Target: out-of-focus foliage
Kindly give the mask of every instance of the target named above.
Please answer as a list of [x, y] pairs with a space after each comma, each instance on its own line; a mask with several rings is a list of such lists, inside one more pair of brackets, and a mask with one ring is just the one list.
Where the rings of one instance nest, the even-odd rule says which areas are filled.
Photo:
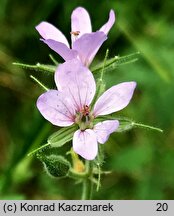
[[[116, 11], [117, 21], [109, 34], [108, 39], [102, 47], [95, 60], [94, 64], [103, 60], [106, 49], [110, 49], [109, 57], [126, 55], [137, 51], [141, 53], [139, 60], [134, 63], [118, 67], [114, 72], [108, 72], [106, 78], [108, 87], [123, 81], [135, 80], [138, 84], [135, 94], [130, 105], [118, 114], [130, 117], [137, 121], [160, 127], [164, 130], [163, 134], [141, 129], [134, 129], [128, 132], [113, 134], [105, 145], [105, 162], [102, 167], [106, 170], [112, 170], [112, 174], [103, 176], [101, 190], [93, 195], [95, 199], [174, 199], [174, 111], [174, 66], [173, 62], [174, 44], [174, 23], [173, 19], [174, 1], [150, 0], [144, 1], [140, 0], [124, 1], [120, 0], [102, 1], [86, 1], [78, 0], [74, 1], [46, 0], [35, 1], [7, 0], [0, 0], [0, 102], [0, 199], [79, 199], [81, 191], [80, 184], [76, 184], [68, 179], [57, 180], [47, 176], [40, 161], [34, 157], [26, 157], [27, 153], [45, 142], [50, 134], [56, 131], [56, 127], [51, 126], [39, 113], [35, 105], [35, 101], [42, 91], [29, 77], [30, 73], [39, 78], [51, 88], [54, 88], [53, 76], [36, 72], [21, 69], [13, 65], [12, 62], [22, 62], [31, 64], [39, 63], [48, 64], [52, 63], [48, 55], [51, 53], [59, 62], [64, 62], [39, 40], [39, 36], [34, 28], [40, 21], [45, 20], [55, 24], [70, 40], [70, 16], [73, 9], [80, 5], [86, 8], [90, 12], [94, 31], [107, 21], [109, 11], [112, 7]], [[63, 155], [70, 148], [72, 144], [67, 144], [59, 153]]]

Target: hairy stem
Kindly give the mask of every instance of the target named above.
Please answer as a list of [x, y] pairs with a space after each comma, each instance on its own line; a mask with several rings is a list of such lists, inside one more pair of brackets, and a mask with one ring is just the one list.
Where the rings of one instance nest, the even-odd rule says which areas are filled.
[[93, 163], [90, 161], [86, 161], [85, 165], [86, 167], [86, 171], [88, 174], [86, 178], [84, 179], [83, 183], [82, 194], [82, 198], [80, 199], [84, 200], [88, 200], [92, 199], [93, 183], [91, 180], [93, 173], [92, 174], [93, 167]]

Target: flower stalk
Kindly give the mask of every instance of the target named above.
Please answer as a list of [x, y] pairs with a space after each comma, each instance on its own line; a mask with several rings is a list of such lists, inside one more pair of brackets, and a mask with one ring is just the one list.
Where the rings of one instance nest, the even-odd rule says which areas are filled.
[[86, 164], [85, 162], [87, 176], [84, 180], [83, 182], [82, 191], [82, 195], [81, 199], [84, 200], [88, 200], [92, 199], [93, 187], [92, 176], [93, 178], [93, 162], [91, 161], [86, 160]]

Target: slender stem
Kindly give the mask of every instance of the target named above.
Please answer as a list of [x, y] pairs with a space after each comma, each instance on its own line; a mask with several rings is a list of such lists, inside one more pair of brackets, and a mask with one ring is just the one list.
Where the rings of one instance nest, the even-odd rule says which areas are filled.
[[98, 176], [97, 185], [97, 189], [95, 190], [99, 191], [101, 179], [101, 171], [100, 164], [98, 164]]
[[76, 172], [72, 169], [70, 169], [68, 175], [70, 178], [78, 179], [81, 178], [86, 179], [88, 177], [88, 173], [84, 172], [81, 173], [77, 172]]
[[91, 180], [93, 173], [92, 174], [93, 166], [92, 162], [88, 161], [87, 160], [85, 164], [86, 166], [86, 171], [88, 174], [86, 178], [87, 179], [84, 179], [83, 183], [82, 196], [82, 200], [90, 200], [92, 197], [93, 186], [93, 182]]
[[90, 200], [92, 195], [91, 192], [91, 190], [92, 186], [91, 188], [92, 183], [89, 179], [85, 179], [83, 182], [83, 187], [82, 196], [82, 200]]

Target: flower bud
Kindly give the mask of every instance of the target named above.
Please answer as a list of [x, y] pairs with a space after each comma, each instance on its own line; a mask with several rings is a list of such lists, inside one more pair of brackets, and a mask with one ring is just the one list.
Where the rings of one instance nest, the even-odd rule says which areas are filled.
[[51, 156], [42, 157], [42, 161], [44, 165], [46, 171], [48, 175], [52, 176], [53, 177], [65, 177], [68, 173], [71, 166], [70, 162], [65, 159], [64, 157], [55, 155], [49, 155]]

